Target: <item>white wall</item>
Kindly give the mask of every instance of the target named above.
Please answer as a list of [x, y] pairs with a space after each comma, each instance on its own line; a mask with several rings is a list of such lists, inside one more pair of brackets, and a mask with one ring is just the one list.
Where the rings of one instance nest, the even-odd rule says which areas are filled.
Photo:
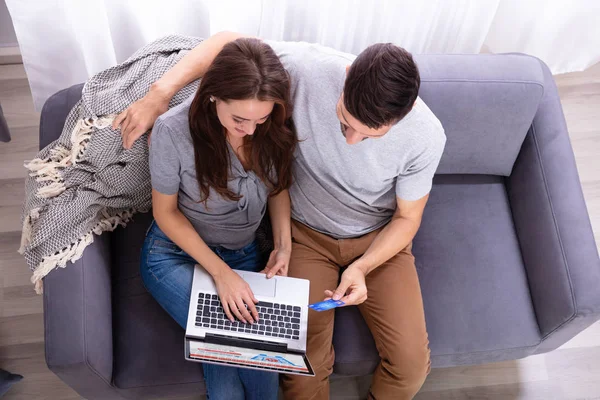
[[13, 47], [18, 45], [16, 35], [13, 26], [11, 18], [4, 0], [0, 0], [0, 47]]

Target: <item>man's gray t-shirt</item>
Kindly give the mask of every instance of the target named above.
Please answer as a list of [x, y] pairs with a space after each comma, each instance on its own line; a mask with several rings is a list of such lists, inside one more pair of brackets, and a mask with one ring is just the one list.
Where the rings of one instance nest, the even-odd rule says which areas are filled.
[[230, 164], [228, 188], [235, 194], [243, 196], [238, 202], [223, 198], [211, 188], [207, 204], [199, 203], [200, 192], [195, 165], [194, 147], [189, 128], [188, 115], [193, 96], [185, 101], [159, 117], [154, 126], [151, 137], [149, 162], [151, 175], [152, 187], [159, 192], [168, 195], [178, 194], [178, 207], [189, 220], [202, 239], [210, 246], [221, 246], [231, 249], [239, 249], [251, 243], [255, 238], [255, 233], [265, 212], [269, 191], [266, 185], [251, 171], [245, 171], [229, 144]]
[[266, 41], [277, 53], [292, 79], [293, 117], [300, 141], [295, 157], [294, 182], [290, 190], [293, 218], [316, 230], [337, 238], [348, 238], [361, 236], [388, 223], [396, 208], [396, 196], [404, 200], [412, 201], [422, 198], [430, 192], [433, 176], [441, 158], [446, 139], [442, 125], [423, 101], [419, 98], [410, 113], [381, 138], [370, 138], [354, 145], [348, 145], [342, 133], [336, 111], [336, 105], [342, 92], [346, 74], [346, 66], [351, 64], [355, 56], [318, 45], [301, 42], [286, 42]]

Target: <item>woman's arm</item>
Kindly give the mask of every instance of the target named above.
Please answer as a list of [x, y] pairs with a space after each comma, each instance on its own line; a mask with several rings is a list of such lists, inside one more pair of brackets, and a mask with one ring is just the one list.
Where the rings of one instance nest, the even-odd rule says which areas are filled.
[[274, 244], [274, 249], [271, 254], [263, 272], [270, 278], [277, 274], [287, 276], [291, 251], [291, 221], [290, 200], [289, 191], [286, 189], [276, 195], [269, 198], [268, 203], [269, 213], [272, 225]]
[[[214, 280], [226, 315], [233, 321], [232, 314], [244, 322], [253, 322], [258, 320], [258, 314], [254, 304], [259, 302], [254, 296], [248, 284], [209, 248], [177, 206], [177, 194], [171, 195], [165, 195], [153, 189], [152, 194], [153, 215], [160, 229], [176, 244], [188, 254], [210, 273]], [[243, 305], [248, 304], [248, 311]]]
[[195, 230], [190, 222], [177, 207], [177, 194], [173, 195], [165, 195], [153, 189], [152, 194], [153, 215], [160, 229], [176, 244], [207, 270], [215, 279], [220, 277], [229, 267], [226, 263], [217, 256], [205, 243]]
[[168, 110], [168, 105], [173, 96], [187, 84], [203, 76], [214, 59], [226, 44], [239, 38], [247, 36], [233, 32], [220, 32], [203, 41], [182, 58], [174, 67], [163, 75], [159, 80], [152, 84], [148, 93], [141, 99], [137, 101], [117, 116], [113, 122], [113, 129], [121, 128], [123, 146], [129, 149], [138, 138], [152, 127], [157, 118]]

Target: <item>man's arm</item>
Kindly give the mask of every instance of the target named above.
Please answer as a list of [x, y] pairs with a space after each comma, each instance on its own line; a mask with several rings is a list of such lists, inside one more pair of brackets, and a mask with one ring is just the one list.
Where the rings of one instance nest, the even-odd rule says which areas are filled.
[[415, 201], [406, 201], [397, 197], [397, 208], [391, 220], [381, 232], [376, 237], [363, 256], [354, 262], [351, 266], [355, 266], [364, 272], [365, 276], [366, 275], [402, 250], [412, 241], [420, 226], [424, 209], [428, 199], [429, 194], [420, 199]]
[[424, 209], [428, 199], [429, 194], [418, 200], [414, 201], [406, 201], [397, 197], [397, 208], [391, 220], [376, 237], [364, 254], [350, 265], [342, 275], [338, 288], [334, 291], [325, 291], [325, 297], [343, 301], [347, 305], [355, 305], [364, 302], [367, 297], [367, 290], [365, 282], [365, 276], [401, 251], [412, 241], [420, 226]]
[[243, 37], [250, 37], [238, 33], [225, 31], [220, 32], [201, 42], [177, 63], [172, 69], [168, 71], [157, 81], [151, 86], [151, 90], [171, 99], [176, 93], [189, 83], [200, 78], [204, 75], [215, 58], [227, 43]]
[[112, 125], [113, 129], [121, 129], [124, 148], [131, 148], [133, 142], [151, 128], [158, 117], [168, 110], [168, 105], [173, 96], [187, 84], [203, 76], [214, 59], [226, 44], [239, 38], [248, 36], [233, 32], [220, 32], [203, 41], [182, 58], [173, 68], [165, 73], [159, 80], [152, 84], [148, 93], [141, 99], [134, 103], [115, 118]]

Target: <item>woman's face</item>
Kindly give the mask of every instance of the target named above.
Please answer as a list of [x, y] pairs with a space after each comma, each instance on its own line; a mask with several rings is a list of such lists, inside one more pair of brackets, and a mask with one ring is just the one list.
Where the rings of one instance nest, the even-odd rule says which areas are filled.
[[228, 135], [234, 137], [243, 138], [244, 136], [254, 134], [257, 125], [266, 122], [274, 108], [274, 101], [261, 101], [256, 99], [244, 100], [234, 100], [226, 101], [216, 98], [216, 107], [217, 115], [221, 124], [226, 128]]

